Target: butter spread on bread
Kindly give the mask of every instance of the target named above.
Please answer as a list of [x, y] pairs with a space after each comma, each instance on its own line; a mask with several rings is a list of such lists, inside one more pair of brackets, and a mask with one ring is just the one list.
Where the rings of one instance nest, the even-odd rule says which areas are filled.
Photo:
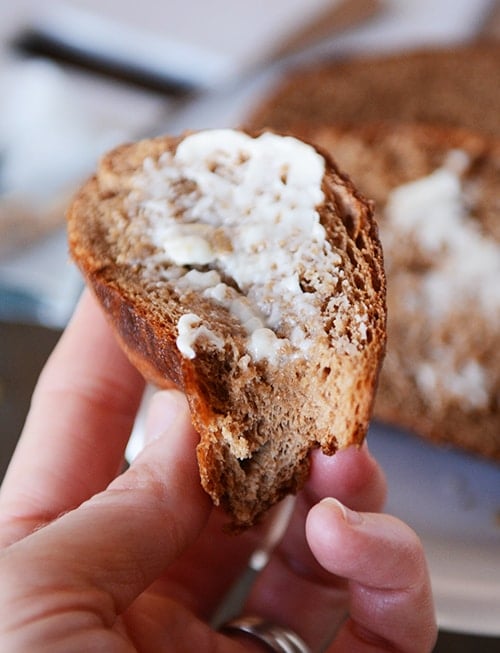
[[233, 530], [254, 524], [277, 500], [301, 487], [308, 475], [310, 450], [320, 446], [327, 453], [362, 441], [368, 426], [376, 381], [385, 343], [385, 283], [380, 245], [371, 207], [337, 169], [328, 156], [298, 139], [267, 132], [254, 136], [236, 130], [207, 130], [176, 138], [162, 137], [120, 147], [103, 158], [97, 173], [82, 189], [67, 213], [71, 252], [107, 313], [125, 351], [148, 380], [163, 388], [174, 383], [186, 392], [200, 441], [197, 451], [202, 485], [212, 498], [229, 513]]
[[[470, 310], [483, 315], [483, 320], [500, 319], [500, 244], [483, 233], [478, 222], [469, 215], [467, 194], [459, 172], [452, 167], [463, 160], [463, 170], [467, 168], [467, 155], [462, 150], [448, 152], [442, 166], [424, 177], [395, 188], [389, 195], [386, 208], [386, 217], [382, 233], [385, 247], [392, 252], [401, 247], [401, 239], [410, 241], [413, 249], [413, 258], [426, 258], [434, 262], [420, 284], [409, 287], [405, 302], [424, 309], [431, 326], [453, 321], [456, 304], [468, 306]], [[437, 405], [458, 400], [466, 410], [487, 410], [494, 388], [494, 379], [478, 361], [473, 349], [466, 355], [458, 355], [452, 342], [444, 340], [433, 352], [432, 359], [419, 360], [415, 367], [415, 378], [419, 389], [430, 404]]]

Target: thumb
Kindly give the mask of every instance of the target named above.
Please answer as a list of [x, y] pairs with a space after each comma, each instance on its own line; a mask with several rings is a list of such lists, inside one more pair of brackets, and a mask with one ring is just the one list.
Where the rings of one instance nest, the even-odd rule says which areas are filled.
[[[126, 472], [113, 481], [106, 490], [44, 528], [14, 545], [7, 552], [12, 568], [20, 562], [25, 569], [24, 576], [33, 578], [38, 592], [42, 582], [56, 586], [97, 589], [112, 597], [118, 615], [143, 591], [192, 543], [206, 522], [210, 511], [210, 502], [201, 488], [195, 454], [197, 436], [191, 424], [186, 402], [178, 391], [161, 391], [155, 398], [154, 436]], [[34, 565], [34, 569], [26, 570], [26, 566]]]

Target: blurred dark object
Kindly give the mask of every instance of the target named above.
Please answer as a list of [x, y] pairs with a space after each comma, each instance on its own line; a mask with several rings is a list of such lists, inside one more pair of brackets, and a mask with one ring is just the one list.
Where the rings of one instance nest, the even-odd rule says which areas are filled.
[[486, 18], [481, 28], [480, 35], [486, 38], [500, 39], [500, 0], [495, 0], [492, 4], [492, 6], [490, 10], [487, 14]]
[[434, 649], [433, 653], [498, 653], [500, 650], [500, 638], [486, 637], [456, 633], [445, 632], [441, 631], [439, 635], [437, 643]]
[[[326, 2], [324, 7], [305, 15], [298, 25], [292, 24], [289, 30], [277, 35], [273, 42], [257, 48], [246, 61], [238, 62], [226, 54], [217, 56], [207, 50], [167, 34], [159, 41], [153, 32], [145, 34], [139, 29], [131, 30], [129, 25], [118, 20], [111, 20], [103, 14], [67, 6], [55, 12], [40, 12], [10, 42], [15, 51], [31, 56], [40, 56], [71, 65], [98, 75], [169, 95], [184, 96], [223, 85], [287, 57], [296, 55], [334, 35], [354, 27], [379, 13], [384, 4], [382, 0], [338, 0], [333, 3]], [[246, 36], [249, 44], [254, 42], [250, 24]]]
[[25, 420], [33, 390], [40, 372], [45, 362], [60, 336], [60, 331], [36, 326], [29, 326], [21, 324], [9, 324], [0, 322], [0, 479], [3, 478]]
[[180, 76], [168, 71], [164, 74], [160, 74], [156, 71], [150, 70], [132, 62], [123, 63], [116, 59], [100, 57], [97, 52], [87, 51], [72, 44], [61, 40], [52, 34], [34, 29], [26, 29], [12, 41], [12, 47], [17, 51], [29, 56], [40, 56], [73, 66], [88, 72], [113, 80], [136, 86], [140, 88], [175, 96], [180, 95], [186, 95], [195, 90], [193, 84]]

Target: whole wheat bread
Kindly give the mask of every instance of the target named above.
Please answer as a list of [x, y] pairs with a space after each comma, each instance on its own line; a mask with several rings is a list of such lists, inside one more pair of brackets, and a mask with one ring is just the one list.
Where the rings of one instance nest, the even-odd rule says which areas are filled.
[[352, 56], [291, 71], [283, 78], [247, 119], [252, 128], [269, 128], [288, 130], [301, 122], [311, 125], [320, 125], [350, 122], [356, 124], [372, 121], [421, 122], [469, 128], [500, 136], [500, 42], [493, 40], [478, 43], [421, 49], [395, 54]]
[[[248, 325], [237, 314], [255, 288], [241, 287], [217, 259], [196, 264], [174, 263], [151, 236], [152, 211], [163, 212], [170, 201], [176, 224], [192, 223], [192, 200], [211, 200], [210, 194], [182, 172], [164, 186], [181, 147], [191, 135], [178, 138], [163, 137], [121, 146], [104, 157], [95, 176], [81, 189], [68, 211], [68, 230], [71, 253], [106, 312], [126, 353], [148, 380], [161, 387], [174, 384], [187, 393], [194, 425], [201, 437], [197, 452], [202, 484], [215, 503], [229, 512], [232, 528], [237, 530], [255, 523], [271, 505], [302, 486], [309, 472], [309, 452], [317, 446], [327, 453], [363, 440], [368, 426], [377, 377], [385, 342], [385, 283], [381, 249], [371, 207], [339, 171], [327, 155], [319, 155], [325, 169], [320, 185], [323, 199], [315, 209], [326, 237], [320, 251], [336, 264], [320, 270], [304, 260], [290, 274], [298, 289], [271, 334], [266, 327], [262, 333], [280, 346], [262, 357], [249, 353]], [[246, 156], [243, 151], [236, 162], [205, 161], [211, 179], [235, 185], [231, 193], [237, 192], [236, 167], [244, 172]], [[206, 237], [222, 255], [232, 249], [232, 229], [223, 223]], [[236, 224], [246, 218], [232, 195], [224, 207]], [[198, 282], [214, 277], [222, 284], [225, 300], [213, 298], [218, 291]], [[311, 319], [293, 307], [295, 302], [311, 306]], [[272, 192], [286, 192], [286, 170]], [[273, 257], [287, 256], [288, 242], [282, 242]], [[271, 313], [279, 302], [276, 298], [264, 309]], [[309, 348], [303, 352], [299, 334], [306, 338]], [[229, 295], [239, 308], [236, 314], [227, 301]], [[183, 330], [188, 329], [188, 342], [181, 341]], [[262, 168], [263, 179], [272, 173]], [[265, 237], [257, 245], [265, 250]], [[179, 257], [179, 249], [170, 256]]]
[[[376, 213], [385, 255], [388, 295], [388, 342], [375, 405], [375, 416], [384, 421], [410, 429], [437, 442], [449, 444], [500, 461], [500, 140], [470, 131], [418, 125], [373, 125], [352, 127], [301, 127], [298, 131], [325, 147], [345, 170], [349, 170], [356, 185], [376, 202]], [[454, 221], [449, 221], [449, 209], [458, 210], [436, 195], [430, 206], [422, 205], [418, 210], [433, 217], [420, 216], [412, 226], [411, 211], [394, 220], [391, 214], [395, 188], [424, 178], [436, 181], [436, 170], [451, 169], [461, 185], [461, 199], [452, 193], [453, 202], [462, 202]], [[413, 206], [418, 205], [419, 197], [412, 196]]]

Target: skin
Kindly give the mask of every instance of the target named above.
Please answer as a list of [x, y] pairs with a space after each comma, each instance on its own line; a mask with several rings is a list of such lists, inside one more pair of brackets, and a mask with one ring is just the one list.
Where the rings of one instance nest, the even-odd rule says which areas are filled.
[[[185, 398], [176, 390], [158, 392], [152, 399], [146, 429], [148, 444], [129, 469], [122, 474], [124, 451], [143, 390], [143, 381], [121, 353], [94, 299], [85, 293], [73, 319], [41, 374], [24, 430], [0, 492], [0, 650], [19, 652], [65, 652], [148, 653], [175, 652], [239, 653], [265, 650], [254, 638], [226, 636], [211, 629], [208, 619], [265, 534], [266, 523], [237, 537], [223, 533], [224, 516], [214, 509], [200, 486], [195, 455], [197, 437], [191, 425]], [[414, 532], [398, 519], [380, 513], [386, 490], [383, 474], [365, 446], [327, 457], [315, 452], [310, 479], [296, 501], [286, 534], [252, 588], [243, 613], [260, 615], [293, 628], [315, 652], [328, 642], [328, 652], [372, 653], [377, 651], [430, 652], [437, 636], [429, 578], [421, 544]]]

